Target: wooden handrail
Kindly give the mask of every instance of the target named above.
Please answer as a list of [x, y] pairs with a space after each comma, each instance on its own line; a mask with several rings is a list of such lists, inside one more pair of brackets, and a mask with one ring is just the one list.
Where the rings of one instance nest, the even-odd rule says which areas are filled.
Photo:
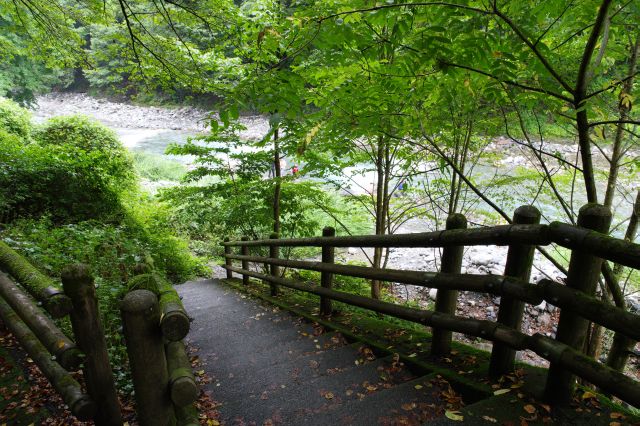
[[406, 247], [425, 248], [434, 247], [492, 245], [500, 246], [518, 244], [545, 246], [553, 243], [566, 248], [585, 251], [607, 260], [640, 270], [640, 245], [577, 226], [553, 221], [550, 225], [501, 225], [493, 227], [449, 230], [419, 233], [401, 234], [323, 237], [229, 241], [222, 242], [225, 247], [239, 246], [244, 247], [274, 246], [305, 247]]
[[547, 235], [547, 225], [501, 225], [493, 227], [447, 230], [420, 233], [350, 236], [277, 239], [270, 239], [222, 242], [226, 246], [265, 246], [276, 245], [280, 246], [315, 247], [438, 247], [465, 245], [501, 245], [518, 244], [547, 245], [551, 242]]
[[546, 279], [537, 284], [528, 283], [518, 279], [499, 275], [463, 274], [451, 274], [431, 272], [390, 269], [380, 269], [363, 266], [332, 264], [325, 264], [321, 262], [279, 259], [257, 256], [232, 255], [226, 255], [226, 259], [281, 266], [320, 272], [327, 272], [347, 276], [408, 284], [437, 289], [450, 289], [492, 294], [498, 296], [507, 295], [532, 305], [538, 305], [544, 301], [559, 308], [572, 311], [611, 330], [620, 332], [633, 339], [640, 340], [640, 315], [631, 313], [584, 294], [561, 284]]
[[424, 287], [443, 289], [449, 289], [479, 292], [484, 292], [499, 296], [509, 294], [531, 304], [538, 305], [543, 301], [542, 295], [536, 285], [527, 283], [514, 278], [505, 277], [500, 275], [456, 274], [390, 269], [383, 269], [352, 265], [326, 264], [321, 262], [278, 259], [257, 256], [227, 255], [226, 259], [240, 260], [314, 271], [334, 273], [339, 275], [416, 285]]

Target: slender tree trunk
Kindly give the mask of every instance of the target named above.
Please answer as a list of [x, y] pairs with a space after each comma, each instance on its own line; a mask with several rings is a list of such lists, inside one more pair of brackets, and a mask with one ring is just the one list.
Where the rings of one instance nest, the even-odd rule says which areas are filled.
[[280, 222], [280, 212], [281, 190], [281, 170], [280, 161], [279, 138], [279, 129], [275, 128], [273, 136], [274, 146], [274, 156], [273, 160], [275, 181], [273, 203], [273, 233], [280, 234], [281, 223]]
[[[604, 205], [610, 208], [613, 203], [623, 149], [624, 141], [624, 125], [623, 121], [627, 119], [630, 110], [630, 106], [620, 102], [619, 107], [619, 121], [614, 138], [606, 191], [604, 201]], [[585, 349], [586, 354], [598, 360], [602, 351], [603, 327], [597, 324], [593, 324], [587, 339]], [[633, 76], [636, 71], [638, 52], [640, 48], [640, 37], [636, 37], [636, 40], [631, 49], [631, 55], [629, 64], [628, 75]], [[631, 77], [623, 83], [622, 93], [630, 93], [633, 87], [633, 77]], [[619, 265], [615, 265], [619, 270], [616, 274], [614, 266], [614, 279], [612, 285], [618, 286], [618, 278], [620, 270]], [[607, 300], [607, 295], [603, 293], [602, 298]], [[635, 232], [632, 232], [631, 238], [635, 237]], [[619, 365], [619, 361], [614, 364]]]
[[578, 140], [581, 154], [583, 175], [588, 202], [593, 203], [597, 203], [597, 192], [591, 152], [591, 142], [589, 134], [589, 125], [586, 104], [591, 62], [592, 57], [602, 30], [606, 22], [608, 11], [613, 0], [603, 0], [598, 12], [597, 18], [593, 25], [591, 34], [584, 50], [578, 73], [574, 95], [574, 108], [578, 111], [576, 115], [576, 122], [578, 134]]
[[[378, 139], [376, 150], [376, 183], [375, 216], [375, 235], [383, 235], [385, 232], [385, 213], [384, 209], [385, 201], [385, 193], [384, 188], [385, 176], [384, 157], [385, 153], [384, 144], [384, 136], [380, 135]], [[373, 268], [379, 268], [382, 262], [383, 249], [380, 247], [374, 247]], [[375, 299], [380, 299], [381, 284], [379, 280], [372, 280], [371, 285], [371, 297]]]
[[[612, 345], [608, 354], [606, 364], [610, 367], [619, 371], [623, 370], [629, 358], [629, 351], [636, 342], [619, 333], [615, 333]], [[640, 216], [640, 191], [638, 189], [634, 206], [625, 235], [625, 240], [634, 241], [638, 228], [638, 223]], [[622, 265], [616, 264], [613, 269], [613, 274], [617, 282], [617, 278], [623, 270]], [[622, 309], [626, 308], [623, 297], [623, 304]]]
[[[604, 204], [609, 207], [612, 205], [615, 192], [622, 154], [624, 137], [624, 129], [625, 125], [622, 121], [627, 120], [630, 109], [630, 104], [625, 105], [620, 101], [619, 108], [619, 119], [621, 122], [617, 124], [611, 159]], [[635, 74], [637, 66], [637, 60], [640, 48], [640, 37], [636, 37], [635, 43], [632, 49], [629, 66], [629, 70], [627, 75], [632, 76]], [[633, 88], [634, 78], [631, 77], [623, 83], [622, 93], [630, 94]]]

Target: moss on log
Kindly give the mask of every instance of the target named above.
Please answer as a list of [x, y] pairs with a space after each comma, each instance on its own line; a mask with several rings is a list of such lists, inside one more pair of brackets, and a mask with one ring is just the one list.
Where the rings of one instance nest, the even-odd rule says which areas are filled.
[[125, 296], [120, 305], [123, 322], [123, 331], [126, 343], [137, 404], [138, 420], [142, 426], [173, 426], [175, 422], [175, 416], [173, 406], [169, 397], [168, 372], [162, 336], [158, 325], [160, 316], [157, 298], [152, 292], [145, 290], [134, 290]]
[[176, 341], [165, 344], [165, 349], [169, 378], [169, 382], [171, 398], [175, 406], [180, 407], [185, 407], [192, 404], [197, 400], [198, 394], [198, 389], [189, 359], [184, 344], [180, 341]]
[[176, 412], [177, 426], [200, 426], [199, 416], [198, 412], [195, 406], [193, 404], [185, 407], [175, 407]]
[[0, 296], [8, 303], [51, 354], [54, 355], [61, 366], [68, 370], [74, 370], [80, 365], [81, 359], [81, 354], [77, 347], [67, 336], [62, 333], [51, 319], [47, 317], [19, 287], [5, 274], [0, 272]]
[[24, 258], [8, 246], [5, 242], [0, 241], [0, 267], [12, 276], [37, 300], [42, 303], [47, 311], [55, 318], [60, 318], [68, 314], [72, 308], [71, 302], [61, 289], [54, 284], [52, 280], [37, 269]]
[[83, 393], [80, 384], [65, 370], [55, 361], [54, 361], [49, 353], [27, 326], [4, 300], [0, 299], [0, 315], [3, 321], [44, 375], [51, 383], [75, 416], [80, 420], [85, 421], [93, 418], [96, 412], [96, 405], [89, 396]]
[[190, 325], [190, 320], [184, 309], [180, 298], [178, 294], [169, 282], [156, 273], [149, 273], [136, 276], [129, 281], [129, 291], [138, 290], [148, 290], [154, 293], [159, 299], [160, 313], [160, 326], [163, 334], [169, 341], [178, 341], [183, 339], [188, 333]]

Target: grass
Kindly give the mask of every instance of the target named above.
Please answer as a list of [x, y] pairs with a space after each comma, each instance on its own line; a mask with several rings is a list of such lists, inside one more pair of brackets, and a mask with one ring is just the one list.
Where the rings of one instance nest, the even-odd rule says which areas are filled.
[[177, 161], [168, 158], [162, 155], [138, 151], [133, 151], [134, 167], [140, 177], [144, 179], [156, 182], [159, 181], [169, 181], [178, 182], [183, 178], [187, 171], [186, 166]]

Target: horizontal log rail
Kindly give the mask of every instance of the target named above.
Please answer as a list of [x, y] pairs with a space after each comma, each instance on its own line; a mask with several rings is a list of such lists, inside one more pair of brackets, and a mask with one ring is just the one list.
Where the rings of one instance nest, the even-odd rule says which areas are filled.
[[269, 275], [237, 267], [222, 265], [226, 269], [247, 276], [286, 287], [306, 292], [402, 319], [428, 326], [441, 328], [505, 344], [516, 350], [530, 349], [549, 361], [555, 362], [632, 405], [640, 407], [640, 384], [629, 377], [598, 362], [562, 343], [537, 333], [531, 336], [492, 321], [471, 319], [438, 312], [407, 307], [348, 293], [342, 292], [289, 279]]
[[279, 246], [316, 247], [438, 247], [465, 245], [502, 245], [519, 244], [548, 245], [550, 241], [547, 235], [547, 225], [502, 225], [493, 227], [449, 230], [419, 233], [378, 235], [327, 237], [295, 238], [287, 239], [271, 239], [223, 242], [228, 246], [266, 246], [275, 245]]
[[611, 330], [616, 331], [636, 340], [640, 340], [640, 316], [608, 304], [573, 289], [550, 280], [543, 280], [538, 284], [532, 284], [514, 278], [498, 275], [456, 274], [375, 268], [351, 265], [327, 264], [321, 262], [280, 259], [257, 256], [230, 255], [225, 258], [233, 260], [242, 260], [255, 263], [281, 266], [362, 278], [406, 284], [438, 289], [482, 292], [498, 296], [508, 295], [529, 304], [538, 305], [544, 301], [557, 307], [575, 312], [586, 318]]
[[478, 292], [484, 292], [499, 296], [507, 294], [517, 297], [529, 303], [537, 305], [544, 301], [536, 285], [530, 284], [514, 278], [496, 275], [455, 274], [375, 268], [351, 265], [327, 264], [319, 262], [269, 258], [265, 257], [236, 255], [226, 255], [228, 259], [253, 262], [321, 272], [326, 272], [348, 276], [407, 284], [440, 289], [449, 289]]
[[223, 246], [256, 247], [264, 246], [315, 247], [392, 247], [437, 248], [462, 245], [466, 246], [491, 245], [501, 246], [519, 244], [545, 246], [553, 243], [569, 249], [575, 249], [591, 253], [603, 259], [615, 262], [625, 266], [640, 269], [640, 245], [576, 226], [553, 221], [550, 225], [501, 225], [492, 227], [448, 230], [421, 233], [378, 235], [276, 239], [269, 239], [223, 242]]

